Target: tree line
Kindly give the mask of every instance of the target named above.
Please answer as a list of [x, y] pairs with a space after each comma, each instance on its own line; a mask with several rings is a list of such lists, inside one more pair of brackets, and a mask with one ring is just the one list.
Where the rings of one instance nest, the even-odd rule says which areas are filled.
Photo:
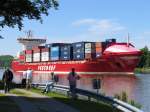
[[14, 58], [13, 56], [9, 55], [1, 55], [0, 58], [0, 68], [2, 68], [11, 67], [11, 63]]
[[147, 46], [145, 46], [145, 47], [141, 49], [142, 53], [143, 53], [140, 58], [140, 61], [137, 67], [140, 68], [149, 68], [150, 66], [150, 52]]

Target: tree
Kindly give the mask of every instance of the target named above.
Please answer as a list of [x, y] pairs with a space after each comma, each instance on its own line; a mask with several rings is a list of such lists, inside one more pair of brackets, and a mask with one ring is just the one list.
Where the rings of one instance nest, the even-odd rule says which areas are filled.
[[140, 61], [138, 67], [142, 68], [145, 67], [150, 67], [150, 54], [149, 50], [147, 46], [145, 46], [145, 47], [141, 49], [142, 53], [143, 53], [141, 57], [140, 56]]
[[0, 67], [10, 67], [11, 65], [11, 63], [14, 58], [13, 56], [9, 55], [0, 55]]
[[29, 19], [30, 20], [34, 19], [36, 20], [40, 20], [41, 23], [42, 21], [42, 14], [47, 15], [48, 15], [48, 12], [50, 8], [54, 8], [57, 9], [58, 5], [59, 5], [57, 1], [55, 0], [0, 0], [0, 27], [2, 28], [6, 26], [14, 28], [17, 25], [20, 31], [22, 29], [23, 25], [22, 20], [23, 22], [23, 18], [25, 18], [25, 17]]

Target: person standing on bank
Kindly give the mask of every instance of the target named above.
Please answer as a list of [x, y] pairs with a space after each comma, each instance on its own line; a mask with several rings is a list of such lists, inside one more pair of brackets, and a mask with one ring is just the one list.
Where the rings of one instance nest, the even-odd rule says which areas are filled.
[[29, 67], [28, 70], [26, 72], [26, 89], [30, 89], [31, 88], [32, 80], [32, 71]]
[[25, 88], [26, 86], [26, 81], [27, 75], [27, 71], [23, 71], [22, 76], [22, 87]]
[[76, 87], [77, 83], [76, 85], [77, 81], [77, 80], [81, 79], [80, 78], [75, 71], [74, 67], [73, 69], [72, 67], [70, 74], [69, 72], [67, 79], [68, 77], [69, 82], [70, 90], [72, 97], [75, 98], [76, 96]]
[[5, 93], [9, 92], [9, 91], [11, 87], [11, 83], [13, 79], [13, 74], [11, 70], [10, 71], [8, 67], [4, 72], [3, 74], [3, 78], [2, 79], [4, 83], [4, 89]]

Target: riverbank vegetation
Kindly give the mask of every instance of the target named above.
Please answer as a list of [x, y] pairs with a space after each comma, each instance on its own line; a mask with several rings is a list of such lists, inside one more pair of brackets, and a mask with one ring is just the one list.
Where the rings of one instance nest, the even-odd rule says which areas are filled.
[[131, 99], [132, 100], [129, 99], [127, 93], [123, 91], [123, 92], [119, 94], [115, 94], [115, 96], [114, 97], [127, 103], [140, 109], [142, 108], [142, 105]]
[[142, 53], [143, 53], [140, 58], [140, 61], [136, 69], [135, 70], [136, 73], [150, 73], [150, 52], [147, 46], [145, 46], [145, 47], [141, 49]]
[[9, 55], [0, 55], [0, 68], [2, 69], [7, 67], [11, 67], [11, 63], [14, 58], [13, 56]]

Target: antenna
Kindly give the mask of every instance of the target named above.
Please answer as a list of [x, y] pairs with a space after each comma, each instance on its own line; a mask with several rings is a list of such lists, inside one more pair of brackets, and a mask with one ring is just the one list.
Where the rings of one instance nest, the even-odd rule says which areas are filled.
[[127, 41], [127, 47], [129, 47], [129, 42], [130, 36], [129, 38], [129, 34], [128, 32]]
[[27, 30], [29, 31], [25, 31], [25, 33], [27, 37], [28, 38], [32, 38], [33, 36], [33, 31], [31, 30]]

